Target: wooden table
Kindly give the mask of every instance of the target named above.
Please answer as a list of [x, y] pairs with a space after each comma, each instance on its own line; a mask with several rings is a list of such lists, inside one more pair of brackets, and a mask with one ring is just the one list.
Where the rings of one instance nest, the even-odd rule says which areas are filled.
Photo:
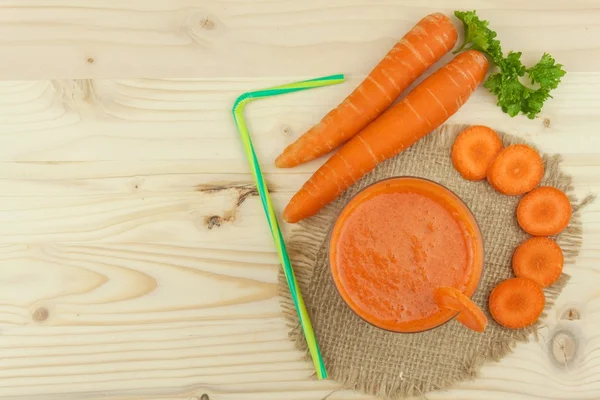
[[[311, 381], [312, 367], [288, 340], [276, 293], [278, 262], [230, 114], [233, 99], [244, 91], [330, 73], [348, 73], [348, 84], [261, 101], [247, 109], [253, 135], [279, 210], [321, 161], [291, 170], [277, 170], [271, 163], [280, 150], [343, 98], [410, 26], [430, 11], [452, 11], [443, 0], [335, 0], [273, 1], [147, 0], [143, 1], [9, 0], [0, 3], [0, 360], [0, 399], [103, 400], [344, 400], [369, 398], [339, 389], [334, 381]], [[566, 66], [568, 75], [538, 119], [510, 118], [497, 108], [491, 95], [481, 88], [450, 122], [482, 123], [529, 138], [547, 152], [560, 152], [580, 196], [600, 191], [600, 11], [596, 0], [455, 0], [452, 7], [477, 10], [492, 23], [506, 49], [523, 50], [525, 61], [532, 62], [547, 50]], [[600, 391], [600, 201], [584, 210], [585, 243], [577, 264], [567, 269], [572, 279], [547, 319], [539, 341], [518, 346], [512, 356], [483, 368], [480, 379], [458, 385], [451, 392], [427, 394], [427, 399], [599, 399]]]

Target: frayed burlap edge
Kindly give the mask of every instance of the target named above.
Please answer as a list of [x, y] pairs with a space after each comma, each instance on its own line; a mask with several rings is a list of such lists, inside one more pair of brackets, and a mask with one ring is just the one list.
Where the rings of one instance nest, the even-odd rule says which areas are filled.
[[[361, 371], [357, 368], [350, 371], [338, 371], [329, 369], [330, 375], [336, 378], [345, 388], [357, 390], [388, 399], [392, 393], [397, 397], [421, 396], [426, 392], [448, 388], [458, 381], [477, 378], [480, 367], [487, 361], [498, 361], [511, 352], [517, 342], [526, 342], [531, 338], [537, 339], [539, 330], [543, 325], [543, 321], [569, 279], [569, 275], [563, 274], [558, 281], [550, 287], [545, 289], [546, 301], [545, 309], [539, 322], [534, 326], [515, 331], [512, 341], [492, 343], [488, 351], [473, 358], [470, 364], [464, 366], [458, 379], [443, 385], [429, 385], [425, 383], [421, 388], [399, 379], [385, 379], [374, 384], [365, 383], [359, 384]], [[313, 272], [313, 268], [323, 242], [328, 237], [330, 220], [318, 215], [303, 221], [291, 233], [288, 248], [298, 283], [303, 293], [307, 291]], [[543, 158], [546, 168], [544, 181], [550, 178], [559, 182], [559, 187], [567, 193], [572, 205], [573, 215], [569, 225], [556, 239], [563, 250], [566, 265], [574, 264], [581, 248], [582, 240], [581, 210], [596, 198], [592, 195], [588, 195], [580, 203], [574, 193], [571, 176], [560, 170], [561, 156], [544, 154]], [[287, 324], [290, 329], [289, 337], [302, 352], [309, 358], [308, 350], [283, 273], [280, 270], [278, 286], [282, 310]], [[431, 145], [450, 151], [456, 135], [469, 125], [444, 125], [423, 139], [429, 141]], [[498, 132], [502, 137], [504, 146], [523, 143], [536, 148], [533, 144], [519, 137]], [[330, 211], [328, 206], [321, 213], [326, 214]]]

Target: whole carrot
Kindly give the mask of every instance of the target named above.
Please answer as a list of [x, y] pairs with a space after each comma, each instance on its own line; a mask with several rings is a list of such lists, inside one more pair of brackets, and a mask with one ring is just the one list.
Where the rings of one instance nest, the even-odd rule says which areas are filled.
[[395, 45], [365, 79], [344, 101], [331, 111], [318, 123], [285, 149], [275, 162], [276, 166], [283, 168], [293, 167], [316, 158], [333, 150], [354, 136], [375, 119], [398, 98], [398, 96], [422, 74], [453, 47], [457, 39], [457, 32], [450, 19], [442, 13], [436, 13], [424, 17]]
[[283, 217], [287, 221], [293, 223], [315, 214], [324, 206], [333, 200], [359, 179], [375, 168], [377, 164], [396, 155], [439, 126], [459, 109], [485, 77], [488, 67], [487, 59], [482, 53], [472, 50], [460, 54], [425, 80], [408, 94], [405, 98], [389, 109], [341, 148], [321, 167], [313, 175], [293, 197], [284, 211]]

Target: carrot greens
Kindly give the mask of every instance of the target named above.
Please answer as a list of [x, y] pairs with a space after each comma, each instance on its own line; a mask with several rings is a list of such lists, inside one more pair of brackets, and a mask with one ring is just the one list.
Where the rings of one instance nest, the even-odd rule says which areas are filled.
[[[539, 62], [532, 67], [528, 68], [521, 62], [521, 52], [510, 51], [505, 58], [499, 40], [496, 39], [497, 33], [488, 28], [489, 22], [484, 20], [480, 20], [475, 11], [455, 11], [455, 16], [463, 22], [465, 42], [454, 52], [458, 52], [468, 49], [478, 50], [486, 54], [498, 67], [500, 71], [490, 75], [483, 85], [498, 98], [497, 104], [503, 111], [513, 117], [521, 113], [526, 115], [531, 119], [535, 118], [541, 111], [544, 103], [548, 98], [552, 98], [551, 91], [557, 87], [565, 73], [562, 64], [557, 64], [554, 58], [546, 52], [541, 58]], [[521, 82], [521, 78], [531, 84], [529, 87]]]

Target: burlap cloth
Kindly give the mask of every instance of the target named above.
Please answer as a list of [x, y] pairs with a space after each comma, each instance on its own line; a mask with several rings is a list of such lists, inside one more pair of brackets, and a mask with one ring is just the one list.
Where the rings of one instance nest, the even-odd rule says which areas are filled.
[[[348, 388], [383, 397], [394, 398], [423, 394], [429, 391], [451, 387], [457, 381], [475, 378], [480, 365], [488, 361], [496, 361], [508, 353], [517, 341], [525, 341], [537, 330], [537, 326], [519, 330], [504, 329], [492, 320], [489, 313], [487, 300], [492, 289], [497, 283], [512, 276], [511, 257], [516, 246], [528, 237], [518, 226], [515, 216], [518, 197], [505, 196], [497, 193], [485, 182], [470, 182], [461, 178], [451, 164], [450, 149], [455, 137], [466, 126], [448, 125], [437, 130], [394, 158], [383, 163], [316, 216], [302, 222], [292, 234], [289, 243], [290, 255], [330, 377]], [[427, 178], [444, 185], [463, 199], [475, 215], [483, 234], [485, 250], [485, 264], [482, 280], [473, 299], [488, 316], [490, 322], [484, 334], [469, 331], [454, 320], [429, 332], [410, 334], [391, 333], [371, 326], [355, 315], [345, 304], [335, 289], [329, 270], [327, 258], [328, 235], [337, 215], [352, 195], [373, 182], [392, 176], [413, 176]], [[565, 254], [566, 271], [577, 255], [581, 244], [581, 227], [578, 210], [583, 204], [578, 204], [572, 194], [571, 178], [559, 170], [560, 157], [543, 155], [546, 171], [542, 184], [554, 186], [569, 193], [575, 213], [569, 226], [557, 239]], [[307, 349], [285, 281], [280, 273], [279, 287], [284, 313], [291, 327], [290, 337], [302, 351]], [[552, 307], [554, 301], [568, 280], [564, 273], [560, 280], [546, 291], [546, 311]], [[526, 142], [520, 138], [501, 133], [505, 145]]]

